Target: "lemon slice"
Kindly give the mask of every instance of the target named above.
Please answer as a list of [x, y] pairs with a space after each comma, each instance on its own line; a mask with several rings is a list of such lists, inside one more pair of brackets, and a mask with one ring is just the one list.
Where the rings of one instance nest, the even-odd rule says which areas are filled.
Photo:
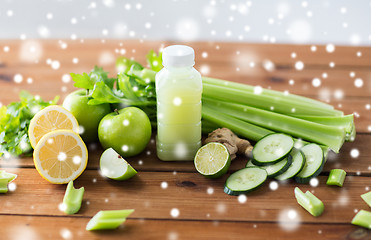
[[44, 135], [40, 140], [35, 148], [33, 156], [36, 169], [43, 178], [52, 183], [59, 184], [63, 184], [75, 179], [82, 174], [87, 165], [88, 153], [86, 146], [78, 134], [70, 130], [55, 130]]
[[52, 105], [45, 108], [38, 112], [31, 120], [28, 133], [29, 133], [29, 138], [31, 145], [34, 149], [39, 141], [43, 136], [49, 132], [59, 129], [65, 129], [72, 130], [78, 133], [79, 127], [78, 123], [76, 119], [71, 112], [60, 106], [56, 105]]

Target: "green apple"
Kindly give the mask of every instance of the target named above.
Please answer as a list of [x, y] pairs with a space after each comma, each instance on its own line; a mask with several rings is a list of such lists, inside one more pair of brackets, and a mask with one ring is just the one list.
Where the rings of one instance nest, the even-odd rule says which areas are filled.
[[108, 104], [88, 105], [89, 97], [85, 90], [78, 90], [71, 93], [65, 98], [63, 103], [63, 107], [70, 111], [76, 118], [81, 128], [81, 136], [85, 142], [93, 142], [98, 140], [98, 127], [101, 120], [104, 116], [111, 112], [110, 105]]
[[100, 160], [100, 168], [103, 175], [111, 179], [118, 180], [123, 181], [121, 180], [126, 180], [136, 175], [137, 171], [121, 156], [113, 149], [111, 148], [107, 148], [102, 154]]
[[136, 107], [127, 107], [106, 115], [101, 121], [98, 128], [98, 134], [100, 142], [104, 148], [112, 148], [124, 157], [129, 157], [134, 156], [142, 152], [147, 145], [151, 137], [151, 133], [152, 133], [150, 120], [144, 111]]

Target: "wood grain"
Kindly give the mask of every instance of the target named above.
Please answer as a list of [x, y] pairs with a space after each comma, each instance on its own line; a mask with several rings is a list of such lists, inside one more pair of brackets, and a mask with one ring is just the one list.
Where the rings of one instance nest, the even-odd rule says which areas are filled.
[[[75, 182], [76, 187], [85, 186], [84, 200], [81, 209], [75, 217], [84, 216], [91, 217], [100, 210], [129, 209], [137, 210], [130, 217], [137, 218], [144, 218], [192, 220], [262, 221], [269, 222], [275, 222], [283, 215], [288, 219], [288, 211], [296, 211], [299, 222], [320, 223], [349, 223], [354, 216], [356, 211], [368, 208], [367, 204], [360, 198], [361, 194], [365, 193], [370, 186], [370, 177], [348, 176], [343, 187], [330, 187], [325, 184], [327, 176], [318, 177], [319, 185], [314, 187], [306, 184], [298, 184], [293, 182], [279, 183], [278, 189], [270, 189], [270, 181], [266, 182], [261, 188], [247, 195], [247, 201], [240, 203], [237, 197], [228, 195], [223, 192], [224, 183], [227, 176], [216, 180], [208, 179], [197, 173], [145, 172], [140, 172], [133, 178], [127, 181], [121, 182], [105, 179], [97, 170], [86, 170]], [[52, 185], [40, 177], [35, 169], [21, 169], [5, 169], [10, 172], [14, 172], [19, 176], [15, 182], [17, 190], [4, 195], [0, 204], [0, 214], [46, 215], [57, 216], [66, 215], [57, 208], [62, 201], [66, 185]], [[297, 204], [294, 195], [294, 189], [298, 185], [303, 191], [310, 190], [321, 199], [326, 207], [322, 216], [317, 218], [313, 217]], [[170, 213], [173, 208], [177, 208], [181, 214], [174, 218]], [[168, 188], [162, 188], [161, 186], [162, 182], [167, 182]]]
[[[0, 235], [8, 239], [26, 239], [37, 240], [59, 239], [63, 238], [68, 239], [89, 239], [94, 240], [103, 239], [136, 239], [140, 240], [151, 239], [167, 239], [171, 240], [178, 239], [246, 239], [256, 240], [277, 239], [297, 240], [297, 234], [300, 234], [300, 239], [305, 240], [314, 238], [335, 240], [342, 239], [357, 239], [352, 237], [357, 236], [370, 237], [370, 231], [350, 225], [338, 224], [324, 224], [326, 225], [304, 223], [296, 226], [289, 223], [284, 223], [281, 225], [274, 223], [252, 222], [234, 222], [212, 221], [176, 221], [128, 218], [124, 225], [113, 231], [99, 231], [91, 232], [84, 230], [89, 219], [85, 218], [65, 217], [33, 216], [17, 216], [1, 215], [2, 227], [0, 230]], [[290, 231], [284, 231], [284, 229], [290, 229]]]

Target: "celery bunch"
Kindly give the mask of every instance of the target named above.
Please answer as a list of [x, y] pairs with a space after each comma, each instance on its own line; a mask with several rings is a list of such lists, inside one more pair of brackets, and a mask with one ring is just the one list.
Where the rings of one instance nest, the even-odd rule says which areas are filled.
[[[304, 141], [317, 143], [338, 153], [344, 141], [353, 141], [355, 137], [355, 131], [353, 115], [347, 115], [328, 104], [305, 97], [238, 83], [203, 76], [203, 93], [202, 100], [203, 132], [207, 133], [219, 127], [227, 127], [237, 134], [250, 140], [257, 141], [269, 133], [282, 132]], [[137, 106], [146, 112], [150, 118], [152, 125], [156, 126], [156, 106], [155, 75], [162, 67], [161, 56], [151, 51], [147, 56], [148, 68], [133, 60], [123, 57], [117, 59], [116, 66], [119, 72], [116, 84], [109, 85], [103, 80], [93, 82], [90, 104], [111, 103], [116, 107]], [[73, 81], [79, 75], [73, 75]], [[89, 76], [94, 74], [83, 74]]]

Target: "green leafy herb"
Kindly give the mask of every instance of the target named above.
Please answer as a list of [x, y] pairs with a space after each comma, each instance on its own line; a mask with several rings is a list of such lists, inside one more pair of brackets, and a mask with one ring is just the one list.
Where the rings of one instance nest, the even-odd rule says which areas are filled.
[[32, 96], [29, 92], [25, 91], [21, 91], [19, 96], [21, 101], [11, 103], [7, 106], [0, 107], [0, 156], [5, 154], [18, 155], [30, 153], [32, 149], [29, 141], [28, 134], [28, 130], [29, 124], [32, 118], [37, 112], [46, 107], [57, 103], [59, 97], [57, 96], [51, 101], [47, 102], [43, 101], [39, 96]]
[[150, 66], [150, 70], [151, 69], [157, 72], [161, 70], [163, 66], [162, 65], [162, 52], [159, 52], [157, 55], [152, 49], [146, 56], [147, 61]]

